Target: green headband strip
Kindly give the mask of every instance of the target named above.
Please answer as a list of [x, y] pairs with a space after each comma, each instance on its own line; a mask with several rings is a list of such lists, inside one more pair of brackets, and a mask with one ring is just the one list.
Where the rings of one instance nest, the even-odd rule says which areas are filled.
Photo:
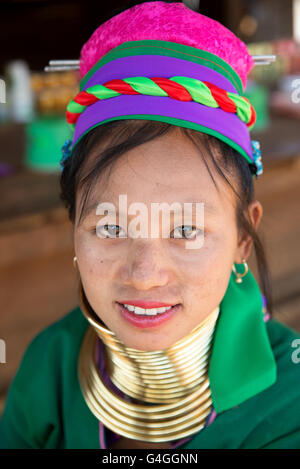
[[173, 42], [154, 40], [144, 40], [142, 41], [131, 41], [125, 42], [111, 50], [100, 59], [89, 71], [83, 78], [80, 83], [80, 91], [83, 91], [85, 85], [98, 69], [107, 63], [116, 59], [123, 57], [143, 55], [156, 55], [173, 57], [200, 64], [212, 69], [221, 74], [230, 81], [240, 95], [244, 94], [241, 80], [236, 71], [226, 62], [212, 53], [192, 47]]

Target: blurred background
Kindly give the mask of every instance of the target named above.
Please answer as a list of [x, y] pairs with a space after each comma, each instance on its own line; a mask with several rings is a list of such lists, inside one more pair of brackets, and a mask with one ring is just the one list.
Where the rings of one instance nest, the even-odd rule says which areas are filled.
[[[27, 346], [34, 336], [48, 325], [66, 314], [77, 305], [77, 279], [72, 261], [74, 256], [70, 222], [59, 198], [59, 187], [61, 147], [66, 139], [71, 137], [64, 116], [66, 106], [78, 91], [79, 76], [77, 70], [45, 73], [44, 68], [51, 59], [79, 59], [80, 49], [99, 24], [107, 20], [117, 8], [135, 3], [121, 0], [112, 0], [108, 2], [52, 0], [12, 0], [0, 2], [1, 25], [0, 32], [0, 257], [0, 337], [6, 344], [6, 363], [0, 363], [0, 416], [4, 406], [7, 390]], [[264, 217], [259, 231], [266, 245], [272, 276], [276, 318], [300, 332], [300, 75], [300, 0], [199, 0], [186, 0], [186, 5], [221, 22], [246, 42], [251, 54], [276, 54], [277, 60], [271, 65], [256, 65], [249, 76], [246, 94], [256, 109], [258, 117], [251, 137], [261, 142], [265, 174], [256, 181], [256, 196], [264, 206]], [[257, 276], [253, 255], [249, 265]]]

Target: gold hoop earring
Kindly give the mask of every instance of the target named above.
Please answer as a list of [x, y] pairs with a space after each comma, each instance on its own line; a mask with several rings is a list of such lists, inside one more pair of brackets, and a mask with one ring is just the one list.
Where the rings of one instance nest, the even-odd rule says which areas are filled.
[[240, 273], [236, 272], [235, 266], [234, 263], [232, 269], [236, 276], [236, 283], [242, 283], [242, 277], [243, 277], [247, 274], [249, 269], [248, 270], [248, 265], [245, 259], [242, 259], [242, 263], [243, 263], [245, 269], [244, 273]]
[[73, 265], [76, 270], [77, 267], [77, 258], [75, 255], [73, 258]]

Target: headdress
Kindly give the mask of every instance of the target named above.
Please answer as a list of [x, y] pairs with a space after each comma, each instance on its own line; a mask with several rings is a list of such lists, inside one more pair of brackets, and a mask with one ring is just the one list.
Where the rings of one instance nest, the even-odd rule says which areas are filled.
[[254, 65], [254, 61], [245, 44], [229, 30], [218, 22], [188, 8], [182, 3], [165, 3], [159, 0], [136, 5], [116, 15], [98, 27], [82, 48], [79, 65], [81, 79], [79, 92], [68, 105], [66, 115], [67, 121], [74, 132], [73, 139], [64, 144], [62, 164], [83, 136], [95, 127], [110, 121], [126, 119], [140, 119], [167, 122], [178, 126], [190, 128], [212, 135], [227, 143], [248, 161], [251, 172], [257, 176], [262, 173], [262, 166], [259, 142], [251, 140], [249, 132], [255, 123], [256, 115], [254, 108], [244, 94], [247, 82], [247, 76]]

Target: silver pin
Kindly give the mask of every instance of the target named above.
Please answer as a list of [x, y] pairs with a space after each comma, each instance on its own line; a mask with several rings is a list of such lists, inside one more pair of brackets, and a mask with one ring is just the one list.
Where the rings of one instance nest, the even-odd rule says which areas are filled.
[[52, 65], [79, 65], [79, 60], [50, 60], [49, 63], [50, 67]]
[[[78, 65], [80, 64], [79, 60], [50, 60], [49, 65], [44, 67], [44, 72], [60, 71], [75, 70], [79, 70], [80, 66]], [[252, 55], [255, 65], [267, 65], [271, 63], [276, 61], [276, 55]]]
[[47, 72], [61, 71], [74, 70], [79, 70], [79, 64], [78, 66], [74, 65], [64, 65], [60, 66], [56, 65], [58, 66], [48, 66], [44, 67], [44, 71]]
[[79, 60], [50, 60], [48, 66], [45, 66], [44, 69], [45, 72], [67, 71], [70, 70], [79, 70]]
[[252, 55], [252, 57], [256, 66], [257, 65], [269, 64], [276, 61], [276, 55]]

